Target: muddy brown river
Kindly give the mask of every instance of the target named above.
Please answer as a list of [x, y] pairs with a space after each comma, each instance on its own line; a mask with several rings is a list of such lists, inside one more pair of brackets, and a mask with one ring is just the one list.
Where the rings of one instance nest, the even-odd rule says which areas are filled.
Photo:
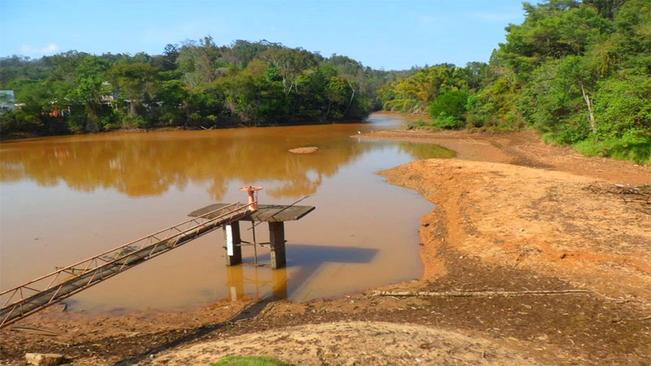
[[[300, 204], [314, 205], [318, 209], [300, 221], [286, 223], [288, 268], [273, 271], [267, 266], [268, 250], [258, 249], [259, 266], [254, 265], [252, 248], [244, 248], [245, 264], [236, 267], [225, 268], [223, 232], [218, 230], [65, 300], [72, 309], [91, 311], [116, 311], [134, 309], [180, 309], [206, 304], [217, 299], [275, 295], [301, 301], [344, 294], [420, 276], [422, 270], [418, 247], [418, 219], [432, 207], [415, 192], [387, 184], [376, 172], [417, 158], [448, 157], [454, 153], [436, 146], [396, 142], [361, 141], [354, 137], [358, 132], [399, 127], [402, 121], [393, 115], [373, 114], [366, 123], [192, 131], [167, 131], [140, 133], [116, 133], [35, 139], [0, 144], [0, 291], [66, 265], [184, 220], [189, 212], [214, 202], [246, 201], [240, 186], [251, 184], [262, 186], [259, 202], [288, 204], [305, 195], [310, 196]], [[289, 148], [314, 145], [320, 149], [312, 154], [299, 155], [288, 153]], [[258, 238], [268, 238], [265, 224], [255, 228]], [[242, 232], [245, 240], [250, 240], [251, 233], [245, 224]]]

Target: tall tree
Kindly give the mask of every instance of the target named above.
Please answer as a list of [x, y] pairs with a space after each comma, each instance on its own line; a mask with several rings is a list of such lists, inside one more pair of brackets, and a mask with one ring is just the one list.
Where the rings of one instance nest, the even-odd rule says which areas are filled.
[[142, 62], [118, 62], [110, 68], [110, 73], [120, 93], [121, 97], [129, 106], [129, 116], [133, 118], [138, 115], [138, 107], [140, 107], [145, 99], [149, 97], [155, 90], [155, 82], [157, 75], [157, 71], [152, 65]]

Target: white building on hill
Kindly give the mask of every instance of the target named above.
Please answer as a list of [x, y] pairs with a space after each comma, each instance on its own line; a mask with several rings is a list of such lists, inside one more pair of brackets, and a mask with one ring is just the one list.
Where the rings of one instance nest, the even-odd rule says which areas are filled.
[[13, 90], [0, 90], [0, 113], [2, 113], [6, 111], [13, 110], [16, 108], [16, 104], [15, 95]]

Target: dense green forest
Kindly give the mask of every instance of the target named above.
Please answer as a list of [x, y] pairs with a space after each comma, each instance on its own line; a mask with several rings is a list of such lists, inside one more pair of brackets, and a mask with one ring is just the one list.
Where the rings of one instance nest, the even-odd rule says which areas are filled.
[[0, 132], [4, 135], [20, 133], [52, 134], [102, 131], [121, 128], [146, 128], [172, 126], [202, 128], [239, 125], [261, 125], [282, 123], [347, 120], [364, 118], [372, 109], [381, 108], [375, 91], [396, 73], [373, 70], [350, 58], [336, 55], [326, 58], [299, 48], [289, 48], [277, 43], [237, 41], [228, 46], [217, 46], [209, 36], [197, 42], [187, 42], [180, 46], [168, 45], [162, 55], [151, 56], [143, 53], [134, 55], [118, 54], [94, 55], [73, 51], [32, 60], [16, 56], [0, 59], [0, 90], [14, 90], [18, 109], [0, 114]]
[[33, 60], [15, 56], [0, 59], [0, 89], [15, 90], [18, 109], [0, 114], [0, 135], [5, 136], [22, 133], [39, 134], [90, 132], [124, 128], [146, 128], [172, 126], [203, 128], [239, 125], [258, 125], [358, 119], [377, 109], [430, 114], [433, 120], [422, 123], [439, 128], [479, 128], [495, 130], [510, 130], [531, 127], [543, 132], [548, 142], [573, 145], [583, 153], [651, 162], [651, 0], [548, 0], [535, 5], [524, 3], [525, 21], [519, 25], [509, 25], [506, 29], [506, 40], [495, 49], [488, 63], [472, 62], [463, 67], [445, 64], [402, 71], [375, 70], [345, 56], [326, 57], [298, 48], [289, 48], [277, 43], [237, 41], [227, 46], [217, 46], [210, 37], [180, 45], [168, 45], [161, 55], [106, 54], [99, 56], [73, 51]]
[[651, 162], [651, 0], [550, 0], [537, 5], [523, 4], [526, 17], [522, 25], [508, 25], [506, 40], [495, 49], [488, 64], [470, 63], [464, 67], [444, 64], [418, 70], [407, 77], [388, 83], [379, 91], [385, 109], [407, 112], [428, 112], [432, 118], [431, 125], [441, 128], [481, 128], [509, 130], [530, 126], [545, 133], [546, 141], [574, 145], [578, 150], [590, 155], [600, 155], [645, 162]]

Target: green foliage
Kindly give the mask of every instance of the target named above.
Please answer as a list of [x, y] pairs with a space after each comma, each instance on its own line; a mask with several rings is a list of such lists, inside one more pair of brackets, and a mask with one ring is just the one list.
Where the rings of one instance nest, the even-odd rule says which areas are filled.
[[382, 108], [382, 101], [379, 95], [379, 91], [382, 86], [403, 72], [399, 71], [394, 71], [374, 70], [369, 67], [365, 67], [359, 62], [348, 57], [335, 54], [323, 61], [323, 65], [330, 68], [338, 75], [350, 81], [356, 88], [356, 100], [359, 104], [351, 106], [352, 109], [359, 108], [363, 110], [374, 110]]
[[[518, 109], [528, 123], [546, 133], [546, 139], [559, 143], [574, 145], [578, 150], [586, 154], [649, 162], [651, 125], [651, 3], [645, 0], [595, 0], [570, 3], [566, 8], [553, 6], [562, 2], [552, 1], [536, 6], [527, 6], [527, 19], [522, 25], [509, 29], [508, 43], [500, 47], [502, 62], [516, 70], [521, 91], [516, 97]], [[546, 34], [547, 45], [536, 41], [534, 34]], [[530, 63], [524, 66], [523, 59]]]
[[468, 127], [483, 127], [502, 130], [513, 130], [523, 127], [525, 123], [524, 118], [517, 107], [517, 100], [521, 89], [512, 73], [505, 73], [487, 85], [476, 94], [469, 97], [467, 106], [468, 112], [466, 116]]
[[560, 134], [568, 137], [561, 139], [565, 143], [571, 143], [586, 138], [590, 132], [588, 124], [588, 112], [581, 91], [581, 78], [576, 75], [581, 68], [580, 64], [581, 60], [576, 56], [569, 56], [562, 59], [548, 62], [537, 68], [532, 74], [530, 82], [525, 85], [518, 99], [518, 108], [530, 124], [542, 131]]
[[[448, 64], [444, 64], [417, 70], [407, 77], [393, 81], [382, 88], [380, 92], [381, 97], [384, 102], [384, 109], [388, 110], [415, 113], [420, 113], [425, 112], [431, 102], [441, 94], [449, 90], [462, 89], [467, 88], [471, 79], [475, 78], [478, 71], [469, 71]], [[475, 68], [478, 66], [474, 65], [471, 67]]]
[[9, 111], [4, 113], [0, 114], [0, 135], [6, 136], [5, 135], [25, 133], [29, 133], [33, 131], [39, 130], [43, 127], [42, 122], [31, 114], [21, 111]]
[[284, 362], [270, 357], [258, 356], [228, 356], [221, 359], [217, 362], [212, 365], [215, 366], [292, 366], [289, 364]]
[[631, 160], [641, 164], [651, 164], [651, 135], [648, 131], [638, 130], [630, 130], [620, 137], [612, 137], [600, 138], [593, 136], [579, 142], [574, 145], [577, 150], [589, 156], [607, 156], [623, 160]]
[[451, 116], [443, 115], [439, 115], [434, 121], [434, 126], [438, 128], [447, 129], [456, 129], [461, 128], [464, 126], [464, 122]]
[[525, 78], [537, 66], [548, 60], [560, 58], [571, 55], [578, 55], [583, 53], [591, 42], [598, 40], [612, 29], [612, 24], [599, 15], [598, 11], [590, 6], [581, 6], [578, 1], [568, 0], [551, 0], [538, 5], [525, 4], [526, 19], [522, 25], [511, 25], [507, 27], [507, 41], [499, 47], [500, 57], [505, 61], [521, 76]]
[[347, 57], [335, 55], [328, 59], [300, 48], [288, 48], [278, 43], [237, 41], [229, 46], [217, 46], [209, 36], [195, 42], [187, 42], [181, 46], [167, 45], [162, 55], [137, 54], [132, 56], [107, 54], [98, 56], [72, 51], [35, 60], [13, 57], [0, 59], [0, 88], [16, 90], [17, 102], [23, 105], [20, 111], [4, 115], [0, 129], [2, 136], [26, 132], [37, 134], [92, 132], [120, 128], [151, 128], [163, 126], [206, 127], [277, 124], [307, 121], [346, 120], [363, 118], [377, 104], [377, 90], [390, 73], [370, 69]]
[[[385, 109], [419, 113], [428, 104], [435, 126], [442, 128], [476, 127], [494, 130], [510, 130], [531, 126], [543, 132], [546, 141], [572, 145], [586, 154], [607, 156], [644, 162], [649, 162], [649, 136], [651, 132], [651, 2], [647, 0], [548, 0], [535, 4], [524, 3], [526, 18], [522, 24], [508, 26], [506, 40], [492, 53], [489, 64], [469, 63], [464, 69], [446, 65], [414, 70], [410, 74], [386, 85], [381, 91]], [[459, 90], [467, 90], [466, 104], [462, 107], [463, 96], [451, 97]]]
[[598, 11], [601, 16], [605, 18], [612, 19], [617, 11], [627, 0], [584, 0], [583, 3], [594, 7]]
[[412, 129], [424, 129], [433, 126], [432, 121], [426, 121], [422, 119], [416, 119], [418, 120], [408, 122], [407, 127], [407, 129], [411, 130]]
[[433, 100], [429, 109], [430, 114], [435, 121], [435, 126], [442, 128], [459, 128], [464, 126], [464, 118], [467, 108], [469, 93], [463, 90], [450, 90], [443, 93]]
[[594, 109], [597, 116], [597, 136], [620, 137], [631, 131], [644, 131], [651, 132], [651, 78], [647, 75], [624, 75], [612, 77], [601, 82], [595, 97]]
[[[648, 56], [626, 51], [622, 34], [613, 33], [586, 46], [586, 52], [582, 55], [574, 55], [553, 59], [542, 63], [530, 73], [518, 99], [518, 107], [529, 123], [548, 134], [548, 139], [565, 144], [575, 144], [579, 150], [592, 155], [605, 155], [644, 161], [646, 156], [644, 151], [648, 146], [644, 137], [651, 128], [651, 79], [643, 69], [629, 66], [638, 64], [633, 59]], [[640, 2], [634, 16], [629, 7], [632, 2], [621, 7], [619, 13], [615, 13], [615, 20], [619, 26], [610, 26], [611, 29], [629, 29], [639, 27], [640, 20], [637, 14], [641, 9]], [[592, 107], [594, 122], [589, 118]], [[604, 3], [606, 14], [609, 5]], [[651, 18], [647, 17], [647, 25]]]

